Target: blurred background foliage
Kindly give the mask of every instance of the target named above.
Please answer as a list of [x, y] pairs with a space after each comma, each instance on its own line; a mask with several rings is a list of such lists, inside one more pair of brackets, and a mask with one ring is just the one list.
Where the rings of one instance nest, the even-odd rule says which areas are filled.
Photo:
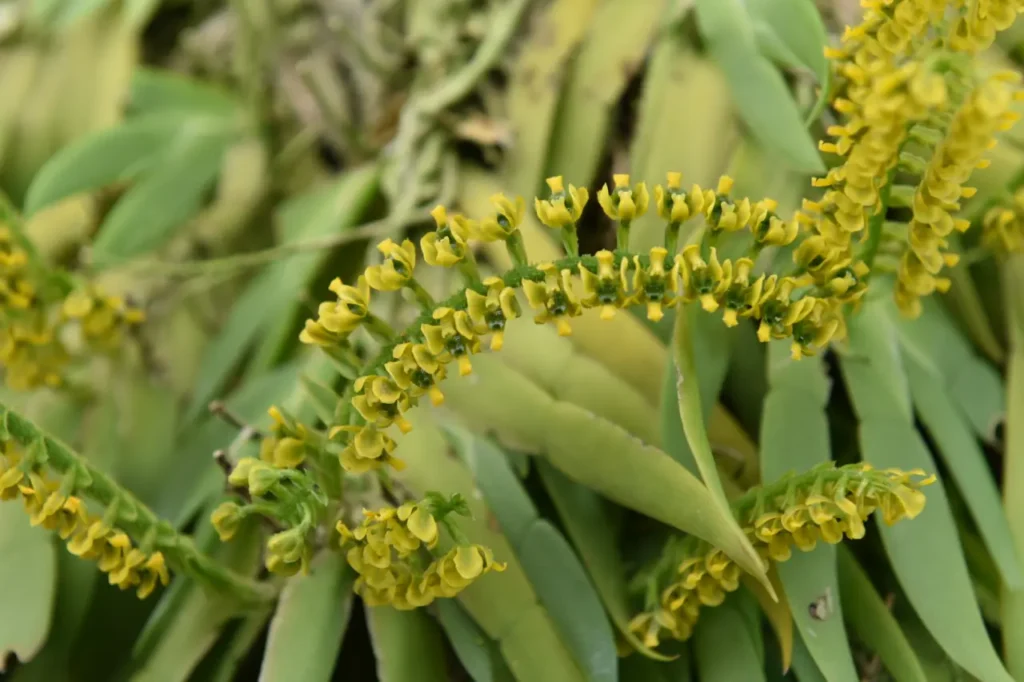
[[[497, 190], [533, 197], [553, 173], [594, 191], [615, 171], [657, 183], [671, 170], [707, 187], [726, 171], [736, 178], [736, 195], [776, 197], [782, 212], [794, 209], [823, 163], [815, 146], [830, 118], [824, 101], [831, 76], [821, 50], [860, 16], [857, 2], [843, 0], [712, 0], [717, 20], [697, 21], [712, 3], [677, 0], [9, 0], [0, 4], [0, 182], [8, 221], [20, 214], [25, 232], [44, 257], [144, 303], [148, 320], [134, 345], [87, 368], [91, 394], [4, 391], [1, 398], [74, 446], [211, 552], [243, 572], [258, 568], [259, 538], [221, 546], [206, 520], [224, 487], [210, 454], [231, 444], [238, 431], [206, 410], [211, 400], [223, 400], [241, 420], [263, 427], [272, 402], [314, 418], [318, 394], [338, 380], [329, 360], [298, 345], [297, 333], [334, 276], [351, 281], [382, 237], [419, 233], [437, 202], [480, 216]], [[338, 554], [320, 556], [311, 576], [291, 582], [274, 608], [244, 612], [182, 580], [146, 603], [108, 587], [90, 563], [79, 562], [9, 505], [0, 505], [0, 655], [13, 682], [85, 680], [505, 680], [536, 656], [536, 680], [557, 679], [542, 663], [563, 647], [587, 679], [635, 681], [1008, 680], [1024, 675], [1024, 606], [1011, 595], [1024, 581], [1012, 534], [1024, 548], [1024, 519], [1003, 514], [999, 488], [1024, 487], [1024, 469], [1009, 470], [1003, 428], [1007, 397], [1020, 409], [1024, 379], [1004, 370], [1014, 353], [997, 263], [987, 259], [953, 270], [954, 288], [911, 323], [885, 304], [871, 304], [852, 323], [848, 351], [792, 365], [782, 349], [757, 343], [752, 325], [731, 333], [709, 316], [695, 317], [698, 378], [718, 464], [741, 488], [831, 459], [936, 470], [941, 478], [921, 519], [849, 546], [821, 547], [779, 567], [787, 599], [776, 607], [745, 588], [702, 617], [694, 639], [665, 662], [640, 654], [616, 658], [630, 614], [624, 576], [657, 550], [664, 528], [586, 493], [553, 470], [523, 458], [543, 430], [560, 428], [513, 393], [519, 381], [599, 414], [693, 467], [679, 421], [668, 342], [672, 323], [653, 325], [625, 315], [600, 328], [584, 317], [570, 341], [525, 325], [499, 360], [481, 359], [476, 379], [449, 387], [447, 409], [416, 443], [429, 465], [416, 483], [466, 492], [489, 507], [488, 526], [518, 558], [543, 613], [560, 637], [544, 641], [541, 627], [492, 639], [501, 577], [488, 604], [439, 603], [428, 613], [362, 608]], [[1024, 129], [1016, 128], [977, 177], [979, 207], [1021, 184]], [[591, 252], [614, 244], [614, 228], [593, 204], [580, 224], [581, 249]], [[1009, 30], [983, 59], [1011, 68], [1022, 58], [1019, 30]], [[661, 243], [661, 224], [650, 214], [633, 228], [637, 250]], [[554, 242], [530, 224], [523, 231], [534, 260], [553, 254]], [[380, 315], [407, 322], [417, 311], [395, 306]], [[444, 271], [427, 284], [438, 292], [452, 286]], [[488, 252], [495, 268], [505, 267], [504, 252]], [[470, 432], [493, 434], [503, 451]]]

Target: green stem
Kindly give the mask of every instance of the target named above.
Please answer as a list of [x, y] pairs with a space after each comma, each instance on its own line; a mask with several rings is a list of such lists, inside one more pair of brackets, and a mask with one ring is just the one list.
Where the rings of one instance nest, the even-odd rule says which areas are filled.
[[574, 256], [579, 255], [578, 238], [575, 224], [566, 226], [561, 229], [561, 237], [562, 243], [567, 255]]
[[882, 240], [883, 230], [895, 173], [895, 171], [890, 171], [885, 185], [881, 190], [879, 194], [880, 205], [875, 214], [871, 216], [868, 222], [868, 239], [860, 252], [859, 257], [870, 269], [873, 264]]
[[471, 250], [467, 245], [464, 257], [459, 261], [457, 267], [467, 287], [476, 287], [482, 282], [476, 262]]
[[620, 221], [616, 234], [616, 249], [619, 251], [627, 251], [629, 247], [629, 243], [630, 221]]
[[420, 306], [424, 310], [433, 310], [436, 306], [436, 302], [430, 294], [415, 278], [410, 278], [406, 284], [406, 288], [412, 291]]
[[372, 313], [368, 313], [364, 319], [363, 325], [375, 338], [384, 343], [394, 342], [396, 338], [396, 332], [387, 322]]
[[255, 581], [229, 570], [198, 550], [191, 539], [178, 533], [168, 522], [160, 519], [149, 508], [105, 474], [94, 467], [61, 442], [47, 435], [30, 421], [0, 403], [0, 438], [13, 440], [26, 449], [34, 446], [40, 448], [47, 467], [63, 475], [74, 475], [78, 483], [77, 489], [104, 506], [116, 505], [117, 526], [134, 538], [153, 537], [153, 548], [162, 552], [173, 571], [192, 577], [217, 591], [227, 593], [246, 603], [259, 603], [272, 600], [277, 592], [271, 584]]
[[524, 243], [521, 233], [518, 230], [509, 235], [505, 242], [507, 251], [514, 266], [518, 268], [527, 266], [529, 262]]

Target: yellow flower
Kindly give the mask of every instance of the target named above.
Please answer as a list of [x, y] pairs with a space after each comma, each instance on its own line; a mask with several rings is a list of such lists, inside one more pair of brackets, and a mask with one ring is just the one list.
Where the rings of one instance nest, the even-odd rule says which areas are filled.
[[267, 555], [265, 561], [266, 568], [272, 573], [286, 577], [294, 575], [300, 572], [307, 574], [312, 550], [307, 540], [305, 528], [301, 527], [295, 527], [275, 534], [269, 538], [266, 544]]
[[572, 272], [566, 268], [559, 272], [554, 264], [548, 263], [537, 266], [546, 276], [543, 282], [524, 279], [522, 285], [531, 308], [542, 311], [535, 316], [535, 322], [541, 324], [554, 321], [561, 336], [571, 335], [571, 328], [568, 319], [582, 314], [582, 306], [573, 288]]
[[260, 449], [260, 459], [280, 468], [295, 468], [302, 464], [311, 445], [309, 441], [310, 435], [306, 427], [289, 416], [284, 415], [278, 407], [274, 406], [267, 410], [273, 421], [270, 435], [262, 439]]
[[777, 280], [775, 275], [768, 277], [761, 275], [751, 282], [750, 277], [754, 262], [748, 258], [740, 258], [735, 263], [734, 273], [729, 286], [724, 294], [722, 303], [724, 308], [723, 319], [726, 326], [732, 327], [738, 325], [738, 318], [757, 317], [760, 313], [762, 303], [770, 298], [774, 292]]
[[299, 338], [302, 343], [324, 347], [338, 346], [345, 341], [348, 335], [329, 331], [318, 321], [307, 319], [301, 332]]
[[649, 195], [645, 183], [641, 182], [631, 188], [629, 174], [613, 174], [614, 189], [610, 192], [607, 184], [603, 185], [597, 196], [599, 203], [608, 217], [626, 224], [646, 213], [649, 202]]
[[413, 428], [403, 415], [413, 406], [407, 393], [401, 390], [390, 378], [377, 375], [368, 375], [357, 379], [354, 385], [357, 394], [353, 397], [352, 405], [363, 417], [367, 422], [381, 429], [395, 423], [403, 433], [407, 433]]
[[110, 585], [117, 585], [122, 591], [141, 583], [140, 569], [146, 561], [146, 555], [136, 548], [132, 548], [123, 554], [119, 563], [108, 572], [108, 581]]
[[120, 567], [123, 563], [126, 556], [132, 549], [132, 543], [129, 537], [124, 532], [117, 530], [113, 530], [108, 534], [102, 547], [97, 562], [99, 568], [102, 572], [108, 573]]
[[397, 444], [392, 437], [371, 424], [362, 426], [349, 425], [332, 427], [329, 436], [333, 440], [344, 434], [352, 434], [339, 456], [342, 467], [345, 471], [355, 474], [363, 473], [383, 465], [390, 465], [399, 470], [404, 468], [404, 462], [392, 456]]
[[[819, 350], [824, 349], [837, 334], [842, 325], [840, 317], [841, 313], [831, 304], [821, 299], [811, 299], [809, 297], [801, 300], [812, 300], [811, 303], [800, 308], [801, 314], [792, 316], [791, 332], [793, 337], [792, 346], [792, 356], [795, 360], [805, 356], [813, 355]], [[795, 305], [790, 308], [791, 312], [796, 309]]]
[[370, 290], [369, 284], [364, 276], [359, 276], [356, 286], [344, 285], [339, 278], [335, 278], [328, 287], [337, 295], [337, 301], [329, 301], [321, 303], [318, 309], [318, 323], [329, 332], [340, 335], [347, 335], [356, 330], [369, 312]]
[[170, 578], [165, 562], [163, 554], [159, 551], [150, 555], [142, 566], [140, 572], [140, 579], [137, 591], [137, 598], [144, 599], [150, 595], [155, 589], [157, 582], [164, 586], [168, 586]]
[[401, 289], [412, 279], [416, 261], [416, 250], [413, 241], [406, 239], [400, 246], [390, 239], [386, 239], [378, 245], [378, 250], [385, 256], [385, 261], [380, 265], [374, 265], [367, 268], [365, 272], [366, 280], [370, 287], [379, 291], [396, 291]]
[[85, 340], [89, 345], [106, 350], [116, 349], [121, 343], [124, 331], [127, 327], [141, 323], [145, 316], [142, 310], [128, 305], [122, 297], [106, 295], [98, 286], [91, 286], [87, 289], [74, 291], [67, 296], [62, 305], [62, 314], [67, 319], [77, 320]]
[[440, 362], [446, 364], [454, 360], [458, 363], [460, 376], [465, 376], [473, 372], [469, 354], [481, 352], [479, 337], [471, 319], [466, 311], [442, 307], [434, 310], [433, 317], [438, 325], [422, 325], [421, 330], [429, 350]]
[[682, 174], [678, 172], [668, 172], [666, 186], [656, 185], [654, 189], [654, 195], [655, 205], [660, 217], [672, 224], [678, 224], [687, 220], [695, 213], [688, 202], [686, 192], [681, 189]]
[[434, 231], [426, 234], [421, 240], [420, 244], [424, 259], [429, 265], [435, 266], [450, 267], [462, 261], [466, 254], [466, 245], [471, 233], [475, 230], [473, 222], [461, 215], [448, 216], [446, 209], [439, 205], [431, 213], [438, 228]]
[[75, 556], [85, 559], [95, 559], [101, 556], [106, 546], [107, 539], [114, 530], [99, 518], [92, 518], [87, 524], [80, 524], [76, 532], [67, 544], [68, 551]]
[[660, 321], [664, 315], [662, 307], [673, 307], [679, 300], [681, 259], [676, 259], [671, 268], [667, 272], [664, 264], [669, 252], [663, 247], [653, 247], [649, 254], [649, 265], [646, 269], [641, 267], [639, 256], [634, 256], [634, 266], [633, 291], [629, 300], [634, 303], [646, 303], [648, 319], [655, 322]]
[[460, 591], [481, 576], [491, 571], [501, 572], [506, 569], [506, 564], [495, 561], [492, 551], [488, 548], [478, 545], [456, 546], [438, 561], [437, 573], [442, 583], [455, 590]]
[[525, 203], [522, 197], [515, 197], [514, 201], [510, 200], [503, 193], [493, 195], [490, 199], [497, 209], [495, 214], [481, 221], [476, 226], [476, 232], [475, 236], [483, 241], [495, 241], [508, 239], [512, 234], [516, 232], [521, 224], [525, 214]]
[[406, 342], [395, 346], [392, 353], [395, 360], [385, 364], [385, 370], [391, 375], [398, 387], [414, 398], [428, 394], [433, 405], [438, 406], [443, 403], [444, 397], [438, 385], [446, 376], [446, 369], [425, 345]]
[[551, 193], [547, 200], [535, 199], [535, 211], [540, 221], [546, 226], [557, 229], [565, 228], [574, 226], [581, 216], [585, 206], [589, 199], [589, 191], [585, 188], [578, 188], [570, 184], [566, 192], [561, 175], [545, 180]]
[[224, 502], [215, 509], [211, 515], [211, 521], [221, 541], [228, 541], [235, 535], [243, 517], [242, 509], [236, 503], [230, 502]]
[[505, 285], [504, 281], [497, 277], [489, 277], [482, 282], [487, 289], [486, 295], [471, 289], [466, 289], [467, 313], [478, 335], [491, 333], [490, 350], [497, 351], [502, 349], [504, 332], [507, 322], [520, 316], [521, 311], [514, 289]]
[[439, 534], [437, 522], [429, 512], [419, 505], [413, 504], [405, 504], [397, 509], [398, 519], [405, 522], [409, 531], [429, 548], [434, 548], [439, 538]]
[[615, 269], [615, 256], [611, 251], [603, 250], [595, 254], [597, 265], [597, 273], [591, 272], [582, 262], [578, 265], [584, 292], [582, 303], [586, 308], [601, 307], [600, 318], [604, 320], [612, 319], [617, 309], [628, 305], [629, 299], [627, 292], [628, 284], [627, 275], [629, 263], [628, 258], [622, 258], [619, 262], [619, 269]]
[[684, 248], [681, 257], [682, 265], [681, 272], [684, 301], [699, 300], [703, 309], [709, 312], [717, 310], [732, 281], [732, 262], [727, 260], [723, 263], [719, 262], [716, 248], [710, 248], [710, 261], [706, 263], [700, 255], [700, 247], [695, 243]]

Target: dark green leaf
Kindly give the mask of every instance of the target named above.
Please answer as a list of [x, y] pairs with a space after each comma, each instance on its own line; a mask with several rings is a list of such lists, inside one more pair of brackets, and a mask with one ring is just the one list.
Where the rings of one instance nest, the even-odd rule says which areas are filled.
[[474, 682], [512, 682], [513, 678], [494, 641], [489, 638], [455, 600], [442, 599], [435, 602], [436, 616], [457, 657]]
[[734, 682], [740, 680], [754, 682], [765, 680], [764, 668], [757, 652], [757, 646], [741, 612], [735, 607], [736, 595], [732, 595], [721, 605], [712, 609], [706, 609], [702, 614], [694, 633], [694, 649], [700, 682]]

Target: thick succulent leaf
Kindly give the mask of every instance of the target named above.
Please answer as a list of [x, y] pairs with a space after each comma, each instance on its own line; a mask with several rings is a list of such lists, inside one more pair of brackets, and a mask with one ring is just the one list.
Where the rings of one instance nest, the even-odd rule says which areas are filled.
[[758, 655], [752, 633], [736, 603], [738, 595], [731, 595], [723, 604], [702, 614], [694, 633], [694, 649], [699, 679], [703, 682], [731, 682], [740, 680], [756, 682], [765, 680], [764, 666]]
[[57, 561], [56, 548], [52, 536], [42, 529], [32, 527], [22, 506], [16, 501], [0, 502], [0, 568], [0, 584], [7, 587], [0, 592], [0, 673], [4, 668], [11, 653], [23, 662], [30, 661], [43, 646], [50, 630], [54, 605], [57, 594]]
[[[762, 474], [766, 482], [777, 480], [792, 471], [806, 471], [831, 459], [828, 424], [824, 410], [828, 394], [821, 391], [825, 380], [821, 359], [806, 358], [797, 362], [786, 360], [784, 344], [775, 343], [770, 349], [771, 367], [771, 385], [764, 408], [761, 430]], [[843, 622], [836, 570], [835, 547], [822, 542], [811, 552], [796, 551], [790, 560], [777, 564], [777, 570], [799, 633], [810, 654], [827, 679], [837, 681], [857, 681], [857, 675]], [[822, 620], [812, 618], [809, 606], [819, 600], [832, 604], [832, 611]]]
[[547, 521], [540, 518], [529, 496], [516, 476], [504, 454], [498, 447], [486, 440], [465, 432], [454, 431], [452, 441], [473, 472], [475, 481], [500, 526], [513, 545], [522, 567], [537, 593], [538, 601], [547, 611], [577, 663], [589, 679], [611, 682], [617, 679], [616, 650], [612, 631], [596, 593], [574, 552], [563, 536]]
[[758, 51], [754, 30], [740, 0], [695, 0], [697, 23], [712, 58], [724, 72], [739, 114], [747, 126], [750, 133], [762, 144], [775, 152], [796, 170], [812, 173], [824, 172], [824, 167], [815, 145], [804, 125], [802, 118], [782, 76]]
[[349, 620], [353, 596], [352, 587], [354, 576], [341, 553], [328, 550], [320, 553], [311, 564], [309, 575], [290, 579], [283, 589], [269, 629], [259, 677], [260, 682], [289, 682], [296, 680], [315, 682], [331, 680], [337, 657]]
[[666, 661], [667, 657], [648, 648], [628, 627], [631, 615], [622, 556], [617, 547], [615, 533], [616, 525], [612, 507], [598, 495], [584, 486], [573, 482], [541, 458], [536, 466], [546, 489], [596, 589], [600, 595], [606, 610], [621, 634], [633, 648], [647, 657]]
[[989, 469], [985, 455], [967, 424], [945, 391], [940, 377], [908, 355], [906, 369], [916, 410], [922, 422], [936, 444], [956, 484], [1005, 583], [1012, 590], [1024, 589], [1024, 575], [1019, 557], [1015, 548], [1009, 523], [1000, 503], [1000, 492]]
[[[423, 610], [399, 610], [386, 606], [366, 608], [366, 618], [377, 662], [377, 678], [382, 682], [444, 682], [448, 679], [443, 644], [438, 626]], [[306, 679], [290, 677], [281, 679]]]
[[441, 600], [436, 603], [436, 617], [453, 649], [455, 654], [474, 682], [512, 682], [513, 678], [495, 642], [487, 636], [456, 600]]
[[845, 605], [844, 616], [858, 638], [876, 653], [896, 682], [926, 682], [927, 678], [914, 650], [891, 611], [876, 591], [864, 570], [846, 547], [840, 546], [838, 550], [838, 569], [840, 593]]
[[[458, 458], [448, 453], [448, 446], [442, 433], [421, 407], [407, 414], [415, 429], [401, 439], [396, 453], [408, 466], [394, 477], [417, 497], [424, 497], [428, 491], [443, 491], [447, 494], [461, 493], [469, 505], [471, 517], [459, 519], [460, 528], [471, 541], [491, 548], [497, 560], [507, 563], [507, 571], [486, 576], [460, 593], [458, 600], [486, 634], [497, 642], [507, 663], [517, 679], [543, 679], [547, 674], [568, 681], [584, 679], [571, 654], [561, 640], [550, 618], [538, 602], [538, 597], [517, 558], [512, 543], [497, 529], [497, 521], [474, 484], [471, 473]], [[444, 535], [437, 549], [442, 552], [451, 548], [453, 542]]]

